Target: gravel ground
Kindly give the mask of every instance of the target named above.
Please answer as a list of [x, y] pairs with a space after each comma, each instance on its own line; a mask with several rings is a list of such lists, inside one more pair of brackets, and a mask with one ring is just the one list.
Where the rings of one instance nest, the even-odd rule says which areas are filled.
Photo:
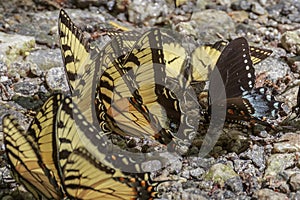
[[[292, 114], [292, 107], [296, 105], [300, 67], [300, 2], [296, 0], [249, 0], [183, 1], [175, 7], [174, 2], [170, 0], [112, 0], [108, 1], [86, 0], [57, 0], [53, 1], [45, 0], [11, 0], [2, 0], [0, 4], [0, 101], [15, 108], [14, 110], [0, 106], [0, 121], [5, 113], [11, 113], [18, 117], [21, 125], [26, 129], [35, 112], [39, 109], [51, 91], [56, 90], [68, 91], [68, 89], [59, 47], [57, 21], [60, 8], [65, 8], [70, 16], [77, 26], [86, 31], [86, 36], [101, 45], [105, 37], [100, 36], [103, 28], [119, 28], [133, 30], [145, 30], [150, 27], [162, 27], [176, 31], [183, 35], [188, 36], [197, 44], [213, 43], [222, 39], [228, 40], [241, 36], [246, 37], [251, 45], [273, 50], [273, 54], [263, 62], [255, 66], [257, 79], [256, 85], [268, 87], [277, 99], [285, 103], [288, 113]], [[299, 119], [288, 116], [288, 120], [278, 121], [282, 128], [273, 132], [264, 127], [256, 126], [250, 130], [246, 127], [238, 125], [226, 125], [224, 131], [210, 155], [204, 158], [195, 156], [181, 157], [171, 157], [172, 164], [164, 169], [151, 174], [156, 181], [168, 180], [160, 185], [161, 199], [300, 199], [300, 163], [299, 158], [300, 150]], [[1, 156], [0, 199], [33, 199], [30, 195], [21, 188], [11, 179], [3, 156]], [[198, 152], [201, 145], [201, 138], [194, 140], [191, 152]], [[205, 129], [200, 127], [199, 132]]]

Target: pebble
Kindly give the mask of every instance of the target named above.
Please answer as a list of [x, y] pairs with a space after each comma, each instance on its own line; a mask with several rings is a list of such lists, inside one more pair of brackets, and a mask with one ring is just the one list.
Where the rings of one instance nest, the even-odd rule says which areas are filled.
[[278, 174], [283, 172], [284, 171], [288, 168], [293, 166], [294, 165], [295, 155], [291, 153], [292, 154], [272, 154], [267, 160], [267, 165], [264, 176], [267, 177], [271, 177], [275, 178]]
[[38, 92], [39, 90], [39, 85], [41, 84], [41, 80], [39, 79], [32, 79], [27, 81], [23, 81], [13, 84], [12, 87], [14, 88], [14, 92], [20, 94], [18, 95], [27, 96], [31, 96]]
[[287, 133], [282, 136], [281, 136], [277, 142], [273, 144], [273, 152], [276, 153], [287, 153], [300, 152], [300, 147], [299, 145], [300, 137], [299, 133]]
[[[48, 70], [52, 68], [59, 67], [63, 67], [63, 61], [61, 55], [61, 50], [57, 48], [58, 49], [51, 49], [47, 50], [41, 49], [38, 50], [30, 53], [26, 60], [29, 62], [34, 63], [37, 65], [36, 67], [43, 71], [44, 70]], [[34, 65], [33, 68], [35, 67]]]
[[[101, 5], [105, 5], [105, 2], [108, 2], [106, 1], [90, 0], [74, 0], [75, 5], [80, 8], [86, 8], [90, 6], [96, 6], [96, 7]], [[113, 0], [112, 2], [114, 2]]]
[[128, 18], [130, 22], [137, 24], [142, 24], [150, 26], [152, 26], [156, 24], [164, 21], [166, 16], [171, 12], [169, 7], [164, 0], [159, 0], [155, 1], [149, 0], [132, 0], [134, 1], [130, 1], [128, 8]]
[[242, 192], [244, 188], [243, 185], [243, 183], [240, 177], [239, 176], [235, 176], [237, 177], [230, 178], [225, 181], [225, 187], [227, 187], [232, 191], [236, 193]]
[[221, 184], [219, 185], [224, 185], [224, 183], [229, 179], [238, 176], [233, 169], [226, 165], [220, 163], [216, 163], [218, 164], [215, 164], [209, 169], [205, 175], [205, 179], [207, 180], [211, 180], [215, 182]]
[[295, 192], [297, 193], [291, 193], [289, 197], [289, 199], [297, 200], [300, 199], [300, 191]]
[[249, 13], [243, 10], [241, 11], [232, 11], [230, 14], [231, 18], [236, 22], [243, 22], [247, 20], [249, 16]]
[[30, 72], [34, 75], [39, 77], [40, 76], [44, 73], [43, 72], [38, 66], [36, 63], [31, 63], [30, 68]]
[[265, 169], [265, 162], [264, 147], [256, 145], [252, 145], [254, 146], [252, 148], [247, 150], [247, 151], [240, 154], [241, 158], [251, 159], [254, 165], [259, 168], [260, 172], [261, 171]]
[[5, 56], [7, 60], [7, 64], [13, 61], [20, 60], [30, 52], [35, 46], [35, 39], [34, 37], [21, 35], [15, 34], [7, 34], [0, 31], [0, 55], [4, 55]]
[[288, 199], [287, 195], [280, 193], [274, 191], [270, 189], [263, 189], [256, 191], [254, 195], [257, 199], [264, 200], [271, 200], [269, 199], [276, 200], [288, 200]]
[[232, 19], [228, 16], [226, 12], [222, 11], [214, 10], [203, 10], [205, 11], [194, 12], [191, 17], [191, 22], [192, 24], [193, 20], [196, 25], [195, 29], [198, 37], [200, 41], [205, 42], [218, 41], [219, 39], [217, 35], [218, 34], [222, 35], [225, 38], [229, 38], [230, 34], [230, 33], [234, 33], [235, 29], [235, 25]]
[[243, 1], [240, 1], [240, 8], [243, 10], [247, 10], [247, 11], [251, 9], [251, 0], [250, 2], [245, 0], [241, 0]]
[[64, 68], [60, 67], [56, 67], [49, 69], [47, 73], [46, 74], [46, 82], [48, 86], [51, 90], [58, 90], [58, 89], [66, 92], [67, 91], [69, 90], [68, 84], [65, 73]]
[[284, 55], [285, 55], [285, 51], [281, 51], [283, 50], [278, 48], [274, 49], [273, 47], [273, 52], [271, 56], [260, 63], [254, 66], [257, 75], [259, 75], [261, 73], [266, 73], [267, 71], [268, 79], [268, 80], [274, 82], [272, 83], [276, 83], [278, 80], [279, 79], [285, 77], [286, 75], [291, 73], [290, 67], [284, 62], [279, 58]]
[[292, 175], [291, 176], [289, 182], [289, 183], [291, 187], [292, 191], [299, 191], [300, 189], [300, 173], [296, 173]]
[[263, 15], [267, 12], [266, 11], [258, 2], [252, 2], [251, 9], [252, 12], [259, 15]]
[[291, 31], [287, 31], [282, 35], [281, 40], [282, 46], [289, 52], [295, 53], [296, 55], [300, 55], [300, 29], [296, 29], [298, 30]]
[[190, 175], [194, 178], [199, 178], [200, 177], [205, 173], [204, 169], [201, 168], [198, 168], [190, 170]]

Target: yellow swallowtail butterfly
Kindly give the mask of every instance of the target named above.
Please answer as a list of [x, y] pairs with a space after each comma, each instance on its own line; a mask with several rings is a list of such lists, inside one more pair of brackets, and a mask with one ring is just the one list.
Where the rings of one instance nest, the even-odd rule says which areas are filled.
[[[101, 138], [96, 138], [94, 131], [91, 126], [80, 113], [76, 105], [72, 101], [71, 97], [66, 97], [58, 111], [57, 130], [56, 138], [58, 149], [58, 164], [61, 171], [61, 178], [64, 188], [64, 190], [69, 198], [76, 199], [150, 199], [157, 196], [156, 187], [157, 184], [150, 181], [148, 177], [148, 173], [142, 173], [139, 164], [135, 163], [131, 160], [118, 154], [114, 154], [110, 161], [115, 161], [116, 165], [107, 162], [109, 156], [105, 152], [109, 146], [104, 144], [107, 142]], [[98, 151], [95, 158], [85, 147], [85, 145], [92, 146], [93, 144], [83, 139], [83, 131], [93, 136], [98, 144], [96, 151]], [[120, 164], [128, 168], [134, 168], [133, 170], [139, 174], [132, 174], [126, 173], [119, 169]]]
[[[95, 50], [85, 62], [74, 62], [75, 59], [81, 61], [80, 54], [71, 56], [74, 59], [64, 59], [71, 60], [72, 64], [65, 63], [68, 74], [75, 74], [68, 72], [79, 71], [85, 67], [84, 73], [77, 73], [78, 81], [70, 82], [70, 84], [78, 85], [79, 90], [76, 103], [89, 122], [95, 122], [93, 117], [96, 110], [98, 120], [102, 128], [105, 132], [110, 131], [123, 135], [130, 135], [142, 137], [154, 136], [164, 143], [168, 143], [173, 136], [169, 131], [171, 127], [175, 131], [180, 121], [180, 110], [178, 105], [171, 92], [164, 88], [166, 74], [165, 69], [165, 63], [160, 31], [158, 29], [149, 31], [141, 36], [133, 43], [125, 38], [117, 36], [99, 52]], [[82, 42], [82, 33], [74, 25], [66, 14], [62, 9], [59, 22], [61, 39], [63, 55], [69, 58], [76, 46], [72, 43], [81, 43], [81, 48], [85, 51], [84, 55], [89, 52], [87, 48], [82, 48], [82, 46], [87, 46], [86, 42]], [[100, 82], [95, 90], [91, 80], [98, 81], [100, 78]], [[169, 61], [174, 62], [184, 57], [181, 55]], [[96, 108], [86, 102], [90, 100], [92, 102], [96, 101]], [[92, 92], [96, 90], [96, 99], [93, 95]], [[74, 37], [76, 42], [72, 41]], [[68, 78], [71, 80], [73, 76]], [[92, 74], [97, 74], [96, 77]]]
[[57, 94], [50, 97], [45, 103], [41, 109], [34, 118], [26, 132], [19, 126], [17, 121], [12, 115], [6, 115], [3, 119], [3, 124], [4, 140], [8, 161], [15, 177], [22, 184], [38, 199], [40, 199], [42, 195], [48, 199], [61, 199], [64, 197], [61, 186], [60, 180], [56, 166], [56, 147], [53, 141], [55, 125], [54, 125], [57, 109], [61, 100], [61, 95]]

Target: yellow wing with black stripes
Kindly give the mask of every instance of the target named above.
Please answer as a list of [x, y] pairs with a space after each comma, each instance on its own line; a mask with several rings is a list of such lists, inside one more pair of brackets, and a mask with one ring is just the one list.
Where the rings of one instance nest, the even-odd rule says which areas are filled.
[[108, 45], [104, 49], [105, 53], [101, 65], [102, 69], [96, 95], [97, 102], [98, 120], [103, 119], [103, 108], [105, 111], [106, 121], [110, 122], [110, 129], [122, 135], [126, 134], [141, 137], [156, 137], [161, 130], [166, 127], [166, 115], [162, 106], [158, 102], [159, 97], [158, 93], [163, 94], [165, 79], [165, 66], [162, 49], [161, 34], [158, 29], [154, 29], [143, 34], [135, 43], [133, 47], [131, 47], [130, 52], [124, 52], [122, 47], [119, 41], [123, 39], [117, 34]]
[[57, 94], [49, 98], [35, 117], [26, 132], [18, 124], [17, 120], [13, 116], [8, 115], [3, 118], [3, 127], [5, 147], [9, 164], [17, 180], [23, 184], [38, 200], [42, 195], [48, 199], [60, 199], [64, 196], [62, 191], [60, 179], [58, 174], [55, 150], [56, 146], [53, 142], [53, 138], [55, 133], [54, 128], [55, 117], [57, 108], [61, 100], [61, 95]]
[[58, 25], [59, 31], [60, 40], [62, 55], [66, 71], [69, 84], [71, 91], [75, 90], [78, 84], [79, 78], [85, 73], [84, 66], [90, 58], [90, 47], [89, 42], [85, 39], [83, 34], [80, 29], [77, 28], [70, 19], [64, 10], [61, 10], [60, 12]]
[[91, 199], [89, 200], [108, 199], [114, 200], [151, 199], [156, 197], [157, 193], [155, 190], [156, 184], [152, 184], [149, 180], [147, 173], [138, 175], [126, 175], [117, 169], [111, 168], [104, 165], [93, 157], [86, 149], [82, 148], [76, 149], [69, 155], [62, 172], [65, 179], [64, 183], [64, 187], [69, 198], [80, 199]]
[[97, 73], [95, 72], [99, 71], [99, 64], [97, 59], [95, 58], [101, 53], [97, 47], [91, 48], [89, 43], [80, 29], [76, 27], [67, 14], [64, 10], [61, 10], [59, 17], [59, 24], [58, 22], [62, 55], [64, 62], [65, 70], [66, 70], [70, 88], [72, 93], [73, 101], [77, 103], [82, 113], [90, 123], [95, 123], [97, 120], [95, 114], [95, 104], [93, 103], [95, 98], [96, 84], [95, 85]]

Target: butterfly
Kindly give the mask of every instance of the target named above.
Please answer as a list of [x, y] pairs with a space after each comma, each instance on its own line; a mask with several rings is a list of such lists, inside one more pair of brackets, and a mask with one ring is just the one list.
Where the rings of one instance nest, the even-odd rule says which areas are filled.
[[36, 199], [41, 199], [42, 196], [48, 199], [62, 199], [64, 196], [61, 185], [61, 182], [57, 168], [56, 151], [56, 146], [53, 142], [56, 112], [62, 97], [60, 94], [55, 94], [48, 99], [44, 104], [41, 109], [36, 115], [26, 133], [20, 126], [15, 118], [11, 115], [6, 115], [3, 119], [3, 125], [4, 141], [7, 158], [14, 176], [20, 183], [24, 185], [27, 190], [31, 192]]
[[[165, 87], [162, 94], [164, 97], [157, 100], [159, 104], [161, 104], [166, 111], [167, 119], [178, 119], [170, 123], [169, 124], [174, 128], [172, 132], [177, 133], [173, 135], [173, 140], [190, 140], [196, 131], [195, 130], [196, 125], [189, 123], [192, 121], [197, 123], [197, 120], [189, 120], [186, 114], [188, 112], [192, 109], [199, 110], [199, 106], [196, 98], [189, 83], [189, 77], [187, 65], [187, 51], [183, 48], [179, 42], [178, 36], [166, 30], [161, 30], [159, 34], [162, 45], [162, 50], [164, 58], [165, 72]], [[126, 32], [120, 32], [106, 31], [107, 34], [112, 37], [112, 41], [115, 41], [115, 45], [119, 47], [120, 50], [129, 50], [143, 35], [134, 31]], [[190, 107], [184, 108], [188, 103], [186, 102], [194, 102], [195, 107], [191, 108]], [[167, 126], [166, 129], [171, 128]], [[138, 76], [142, 76], [142, 74]]]
[[[158, 193], [156, 190], [158, 183], [152, 182], [149, 178], [149, 173], [143, 173], [139, 163], [134, 162], [139, 156], [135, 155], [130, 158], [115, 151], [111, 157], [106, 144], [105, 138], [97, 138], [93, 128], [86, 120], [77, 107], [77, 105], [72, 102], [72, 98], [66, 97], [58, 110], [57, 123], [57, 130], [56, 139], [57, 143], [58, 165], [61, 172], [61, 178], [64, 190], [69, 198], [74, 199], [135, 199], [149, 199], [157, 197]], [[92, 135], [99, 146], [94, 146], [90, 141], [85, 139], [83, 132]], [[128, 170], [135, 173], [124, 172], [121, 168]], [[90, 152], [97, 151], [96, 157]]]
[[[141, 35], [135, 40], [126, 39], [137, 35], [129, 33], [124, 36], [117, 35], [102, 49], [92, 50], [88, 51], [86, 43], [82, 41], [83, 35], [79, 30], [71, 21], [67, 14], [62, 10], [60, 14], [59, 27], [63, 53], [63, 57], [70, 57], [73, 59], [65, 59], [65, 66], [68, 75], [75, 73], [78, 80], [70, 81], [70, 84], [77, 85], [77, 94], [76, 99], [73, 98], [88, 121], [94, 124], [96, 115], [101, 128], [105, 132], [114, 132], [122, 135], [126, 135], [142, 137], [153, 137], [166, 145], [174, 138], [173, 133], [177, 131], [180, 123], [182, 122], [180, 109], [176, 97], [171, 91], [164, 87], [166, 80], [166, 62], [164, 58], [162, 39], [164, 35], [159, 30], [155, 29], [149, 31]], [[183, 63], [182, 57], [177, 55], [170, 62], [178, 62]], [[71, 50], [78, 44], [85, 53], [76, 53], [77, 49]], [[91, 105], [86, 101], [97, 102]], [[84, 55], [90, 53], [86, 60]], [[71, 75], [68, 80], [73, 80]], [[92, 82], [98, 82], [97, 86]], [[95, 90], [96, 96], [92, 95]], [[76, 55], [71, 55], [73, 51]]]
[[[254, 88], [255, 80], [255, 74], [249, 46], [247, 40], [244, 38], [237, 38], [229, 43], [222, 52], [216, 64], [215, 72], [219, 73], [226, 94], [226, 99], [219, 99], [216, 96], [212, 103], [226, 100], [227, 108], [227, 113], [226, 118], [230, 121], [236, 122], [253, 120], [265, 124], [269, 124], [265, 120], [277, 118], [279, 113], [282, 109], [282, 103], [275, 100], [275, 98], [271, 95], [267, 94], [267, 89], [262, 87], [258, 88]], [[210, 90], [216, 94], [218, 91], [219, 84], [210, 77]]]

